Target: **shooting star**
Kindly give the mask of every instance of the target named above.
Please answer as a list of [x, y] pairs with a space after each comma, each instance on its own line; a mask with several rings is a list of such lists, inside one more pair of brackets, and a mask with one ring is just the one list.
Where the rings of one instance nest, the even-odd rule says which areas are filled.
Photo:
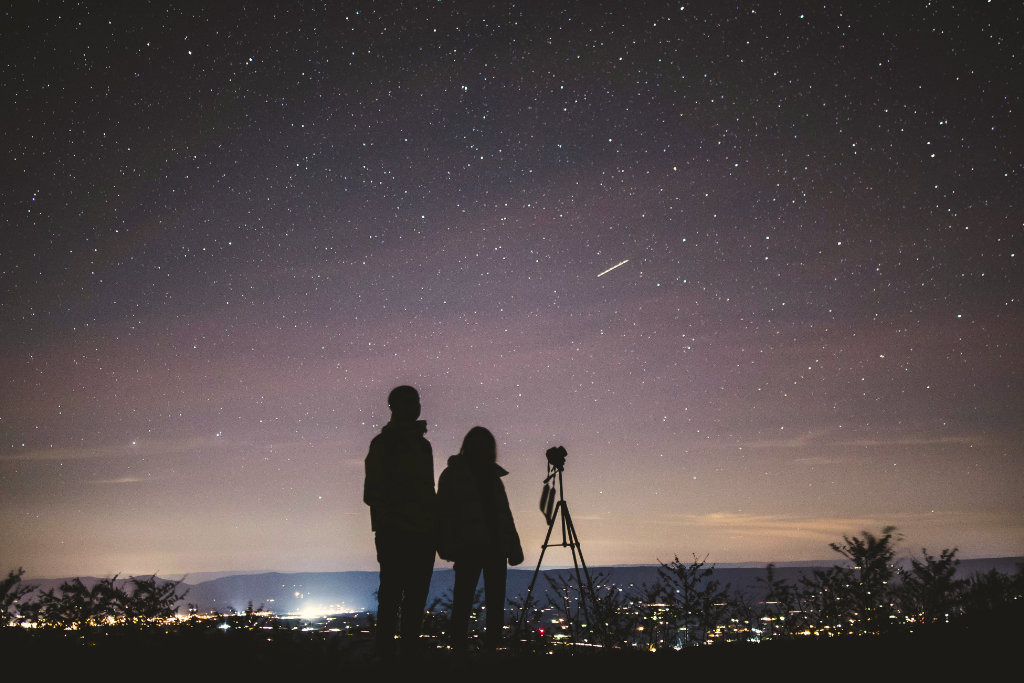
[[622, 261], [603, 271], [596, 276], [600, 277], [612, 271], [629, 262], [629, 259], [627, 259]]

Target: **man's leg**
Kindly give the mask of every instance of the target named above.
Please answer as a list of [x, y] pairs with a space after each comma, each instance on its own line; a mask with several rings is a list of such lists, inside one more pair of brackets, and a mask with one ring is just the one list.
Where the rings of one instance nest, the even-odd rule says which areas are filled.
[[414, 545], [410, 543], [406, 548], [403, 588], [404, 594], [402, 600], [401, 633], [404, 650], [415, 649], [420, 635], [435, 557], [435, 551], [432, 544], [418, 544]]
[[378, 533], [375, 538], [378, 562], [380, 566], [376, 631], [375, 642], [378, 656], [388, 659], [394, 655], [397, 614], [402, 595], [403, 562], [401, 556], [396, 554], [393, 540]]

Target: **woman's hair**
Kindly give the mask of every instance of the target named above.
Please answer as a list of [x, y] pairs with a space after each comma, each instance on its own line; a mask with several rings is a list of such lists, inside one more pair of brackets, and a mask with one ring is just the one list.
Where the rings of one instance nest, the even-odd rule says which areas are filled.
[[496, 463], [496, 441], [491, 432], [485, 428], [477, 426], [471, 429], [464, 438], [460, 453], [474, 462]]

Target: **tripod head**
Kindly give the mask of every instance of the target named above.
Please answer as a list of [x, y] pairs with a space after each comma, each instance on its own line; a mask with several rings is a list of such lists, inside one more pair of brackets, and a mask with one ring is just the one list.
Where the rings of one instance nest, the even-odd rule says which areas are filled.
[[546, 452], [546, 458], [550, 468], [559, 471], [564, 470], [567, 454], [566, 449], [562, 446], [549, 448]]
[[561, 483], [561, 476], [564, 470], [567, 452], [563, 446], [549, 448], [546, 452], [547, 466], [547, 472], [540, 501], [540, 509], [550, 526], [554, 518], [556, 490], [560, 500], [564, 501]]

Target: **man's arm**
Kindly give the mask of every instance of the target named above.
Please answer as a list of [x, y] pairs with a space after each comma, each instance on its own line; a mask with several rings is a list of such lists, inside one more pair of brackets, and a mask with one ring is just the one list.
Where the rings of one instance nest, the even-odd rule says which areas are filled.
[[386, 479], [383, 456], [376, 444], [372, 442], [367, 456], [365, 460], [365, 470], [363, 502], [371, 507], [379, 505], [385, 502], [386, 491], [385, 487]]

